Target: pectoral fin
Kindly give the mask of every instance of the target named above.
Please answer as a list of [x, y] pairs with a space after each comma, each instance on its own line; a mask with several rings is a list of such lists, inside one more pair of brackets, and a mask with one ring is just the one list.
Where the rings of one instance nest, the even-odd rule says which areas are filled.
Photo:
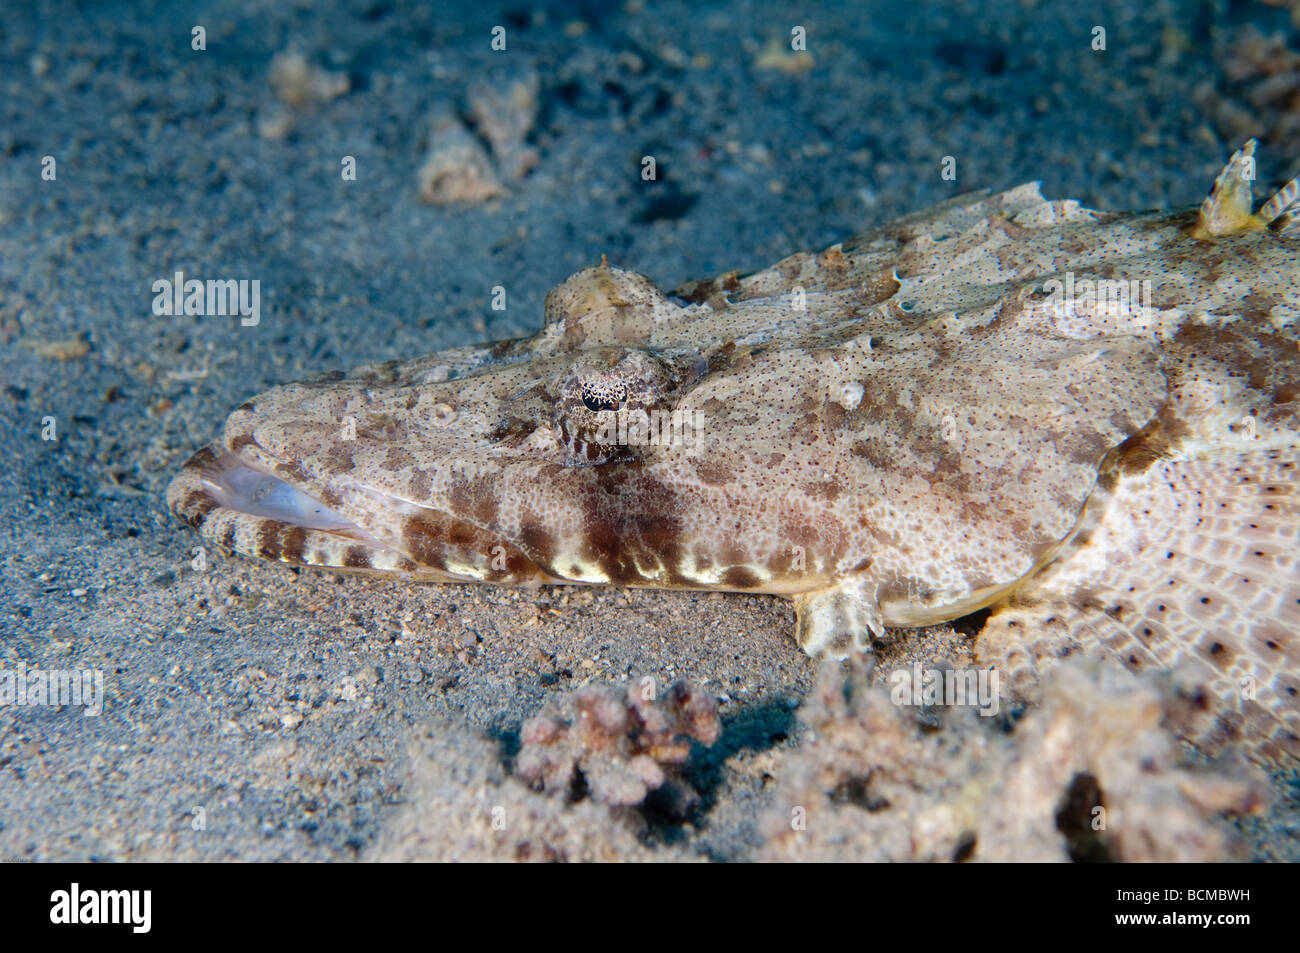
[[1170, 670], [1186, 705], [1176, 731], [1209, 752], [1237, 740], [1262, 761], [1278, 761], [1282, 755], [1300, 756], [1300, 608], [1300, 449], [1290, 448], [1210, 461], [1158, 462], [1144, 472], [1120, 479], [1101, 519], [1082, 543], [994, 612], [977, 640], [977, 657], [1001, 670], [1003, 684], [1022, 697], [1032, 697], [1039, 675], [1059, 658], [1078, 653], [1101, 656], [1135, 670]]

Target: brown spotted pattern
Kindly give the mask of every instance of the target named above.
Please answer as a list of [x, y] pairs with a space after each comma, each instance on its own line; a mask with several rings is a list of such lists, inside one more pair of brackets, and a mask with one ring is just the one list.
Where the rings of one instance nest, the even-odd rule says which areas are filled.
[[[172, 509], [225, 549], [265, 558], [426, 578], [523, 584], [563, 582], [760, 591], [795, 596], [801, 619], [799, 639], [811, 653], [863, 644], [887, 625], [922, 625], [1025, 598], [1026, 582], [1087, 552], [1097, 521], [1127, 512], [1126, 483], [1172, 458], [1229, 461], [1244, 453], [1295, 454], [1300, 413], [1300, 240], [1295, 229], [1246, 228], [1229, 234], [1197, 232], [1195, 211], [1113, 215], [1043, 198], [1031, 183], [997, 195], [971, 195], [875, 228], [820, 253], [798, 253], [753, 276], [729, 273], [663, 294], [646, 278], [603, 263], [572, 276], [547, 296], [544, 327], [531, 338], [448, 351], [274, 388], [233, 411], [219, 440], [195, 455], [168, 491]], [[241, 511], [239, 502], [213, 496], [213, 475], [233, 466], [276, 477], [347, 525], [323, 530]], [[597, 414], [631, 406], [683, 415], [695, 439], [668, 444], [596, 440]], [[1220, 670], [1245, 664], [1250, 652], [1231, 640], [1198, 638], [1196, 652]]]

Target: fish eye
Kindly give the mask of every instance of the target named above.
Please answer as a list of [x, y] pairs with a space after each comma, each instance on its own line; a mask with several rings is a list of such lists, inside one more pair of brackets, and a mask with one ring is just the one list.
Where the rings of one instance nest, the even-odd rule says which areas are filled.
[[619, 381], [584, 381], [581, 388], [581, 394], [584, 406], [592, 412], [611, 411], [618, 411], [626, 398], [626, 386]]

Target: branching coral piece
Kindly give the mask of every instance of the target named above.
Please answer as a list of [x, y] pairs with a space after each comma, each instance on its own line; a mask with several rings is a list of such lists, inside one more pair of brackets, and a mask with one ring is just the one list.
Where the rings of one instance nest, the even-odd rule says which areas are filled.
[[631, 685], [625, 695], [608, 686], [588, 686], [569, 697], [559, 711], [547, 711], [525, 722], [521, 732], [522, 748], [516, 762], [516, 775], [530, 782], [541, 784], [546, 790], [572, 792], [584, 782], [595, 800], [610, 806], [640, 804], [650, 791], [659, 789], [689, 758], [692, 739], [709, 746], [721, 733], [714, 698], [685, 683], [675, 683], [662, 698], [655, 697], [652, 684], [647, 680]]

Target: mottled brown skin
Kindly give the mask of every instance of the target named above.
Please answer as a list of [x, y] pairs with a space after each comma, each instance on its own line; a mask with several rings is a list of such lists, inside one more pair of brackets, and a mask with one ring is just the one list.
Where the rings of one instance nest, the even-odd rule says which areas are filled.
[[[1102, 213], [1043, 199], [1032, 183], [994, 196], [969, 195], [869, 231], [818, 254], [800, 253], [748, 278], [731, 273], [663, 295], [644, 277], [603, 264], [572, 276], [548, 295], [544, 328], [531, 338], [466, 348], [278, 387], [237, 408], [218, 442], [196, 454], [168, 491], [173, 510], [226, 549], [264, 558], [441, 580], [525, 584], [569, 582], [780, 593], [797, 601], [800, 644], [812, 654], [865, 647], [889, 625], [914, 626], [955, 618], [985, 606], [1023, 612], [1033, 585], [1088, 556], [1089, 538], [1125, 512], [1138, 481], [1169, 461], [1253, 462], [1261, 452], [1294, 457], [1300, 429], [1300, 237], [1285, 213], [1266, 223], [1233, 212], [1222, 176], [1211, 212]], [[672, 411], [700, 424], [696, 439], [663, 445], [596, 434], [610, 413]], [[1150, 309], [1062, 301], [1047, 282], [1150, 281]], [[247, 502], [230, 474], [274, 476], [256, 486], [267, 499], [315, 500], [325, 514], [297, 520]], [[1287, 507], [1284, 535], [1299, 522]], [[1274, 571], [1286, 589], [1295, 572]]]

